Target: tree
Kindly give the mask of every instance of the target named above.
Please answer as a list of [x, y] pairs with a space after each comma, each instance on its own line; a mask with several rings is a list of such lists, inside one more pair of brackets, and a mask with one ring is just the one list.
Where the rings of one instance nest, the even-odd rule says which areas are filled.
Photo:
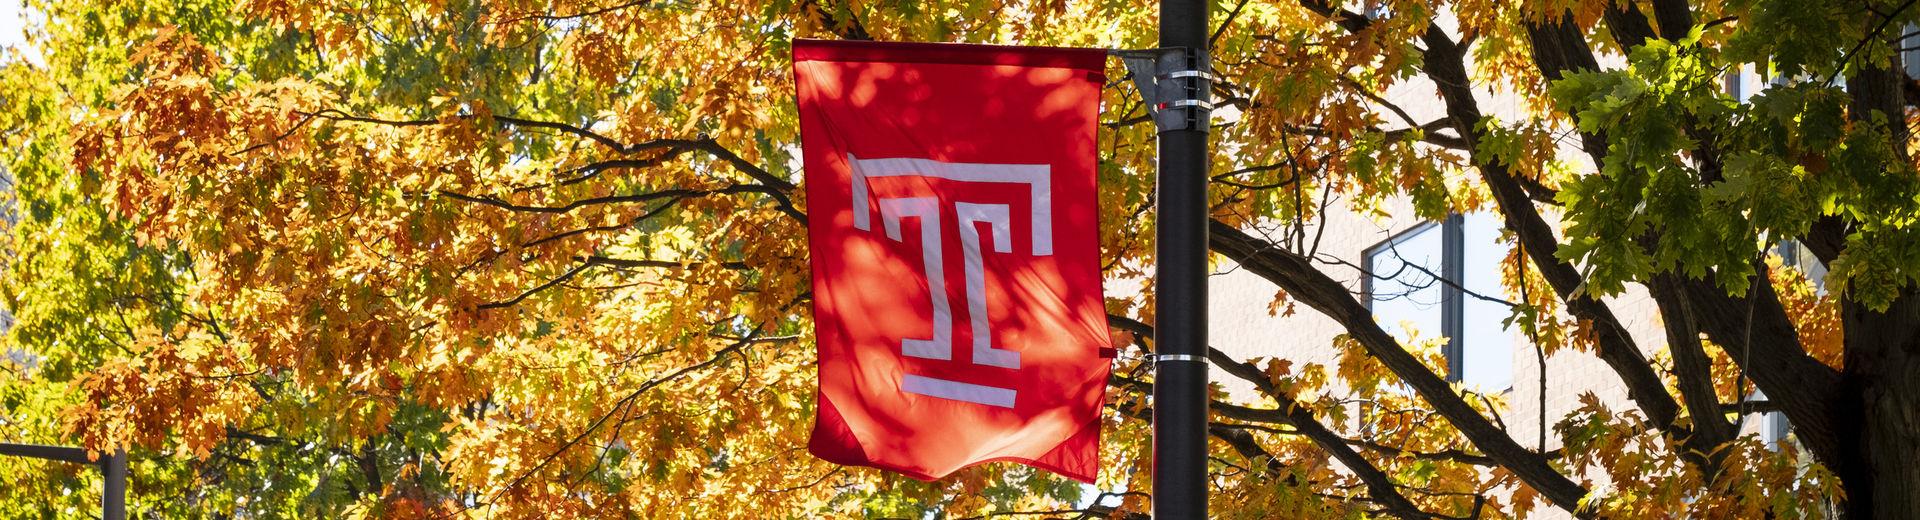
[[[44, 67], [13, 59], [1, 72], [0, 145], [17, 194], [6, 275], [13, 358], [0, 385], [9, 437], [133, 449], [135, 506], [158, 516], [824, 516], [1143, 515], [1146, 496], [1151, 294], [1110, 300], [1115, 337], [1132, 346], [1117, 360], [1101, 495], [1026, 468], [994, 464], [928, 484], [811, 460], [801, 448], [812, 414], [805, 224], [786, 57], [799, 37], [1150, 47], [1154, 10], [1148, 1], [998, 2], [455, 0], [422, 4], [360, 1], [35, 1]], [[1275, 310], [1302, 304], [1344, 326], [1337, 368], [1213, 353], [1216, 370], [1253, 385], [1257, 399], [1216, 394], [1212, 445], [1216, 512], [1246, 518], [1500, 518], [1556, 507], [1583, 517], [1817, 517], [1834, 504], [1845, 518], [1914, 518], [1920, 502], [1920, 236], [1908, 106], [1920, 91], [1900, 70], [1913, 1], [1374, 1], [1366, 14], [1334, 2], [1228, 0], [1214, 10], [1218, 97], [1239, 113], [1215, 128], [1213, 252], [1282, 288]], [[1542, 350], [1600, 357], [1630, 391], [1631, 410], [1593, 401], [1557, 422], [1558, 451], [1514, 439], [1488, 415], [1503, 405], [1445, 383], [1435, 342], [1395, 340], [1331, 273], [1348, 268], [1316, 254], [1312, 232], [1334, 196], [1362, 213], [1407, 196], [1423, 218], [1492, 210], [1505, 220], [1512, 319]], [[1111, 279], [1150, 277], [1153, 132], [1134, 91], [1117, 81], [1105, 96], [1102, 244]], [[80, 510], [89, 500], [85, 473], [6, 459], [0, 511]], [[1602, 297], [1644, 285], [1661, 310], [1666, 346], [1638, 345]], [[1769, 450], [1728, 418], [1762, 407], [1785, 412], [1803, 449]], [[1789, 79], [1741, 102], [1721, 90], [1721, 75], [1746, 63]], [[1380, 93], [1402, 84], [1429, 85], [1444, 117], [1420, 122]], [[1765, 253], [1786, 239], [1805, 245], [1827, 268], [1826, 289]], [[1475, 94], [1497, 90], [1524, 96], [1528, 119], [1489, 118]]]

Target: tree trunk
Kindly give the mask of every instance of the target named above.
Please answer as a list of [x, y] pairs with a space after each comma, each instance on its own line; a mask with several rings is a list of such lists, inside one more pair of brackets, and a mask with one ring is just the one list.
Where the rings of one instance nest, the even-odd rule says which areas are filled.
[[1847, 493], [1843, 508], [1848, 519], [1901, 520], [1920, 519], [1920, 296], [1910, 293], [1893, 303], [1886, 312], [1874, 312], [1852, 301], [1843, 301], [1846, 338], [1846, 364], [1842, 377], [1843, 393], [1853, 398], [1852, 406], [1836, 406], [1837, 419], [1843, 431], [1852, 430], [1855, 442], [1843, 443], [1841, 450], [1847, 467], [1834, 469]]
[[[1841, 444], [1846, 468], [1833, 468], [1841, 478], [1847, 495], [1844, 508], [1849, 519], [1920, 519], [1920, 291], [1906, 289], [1884, 312], [1875, 312], [1849, 299], [1842, 299], [1845, 349], [1841, 391], [1853, 401], [1836, 406], [1833, 415], [1842, 433], [1851, 431], [1856, 442]], [[1904, 164], [1912, 132], [1902, 121], [1905, 108], [1907, 82], [1901, 53], [1895, 53], [1889, 62], [1869, 61], [1869, 65], [1848, 71], [1849, 119], [1866, 122], [1877, 117], [1886, 117], [1889, 144]], [[1877, 25], [1870, 36], [1898, 42], [1900, 31], [1880, 36], [1886, 22], [1864, 22]], [[1912, 175], [1911, 169], [1891, 165], [1886, 175]]]
[[1920, 519], [1920, 358], [1911, 349], [1900, 354], [1898, 362], [1889, 358], [1886, 363], [1891, 370], [1873, 386], [1866, 388], [1862, 400], [1866, 423], [1862, 433], [1865, 449], [1863, 455], [1871, 471], [1871, 517], [1859, 516], [1881, 520], [1904, 519]]

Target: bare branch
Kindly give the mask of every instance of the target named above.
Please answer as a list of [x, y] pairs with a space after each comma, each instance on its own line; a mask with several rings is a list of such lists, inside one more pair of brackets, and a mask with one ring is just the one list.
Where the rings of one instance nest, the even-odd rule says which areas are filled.
[[744, 262], [736, 261], [708, 262], [694, 261], [688, 262], [665, 260], [637, 259], [624, 259], [599, 256], [586, 256], [577, 258], [581, 261], [596, 265], [604, 265], [619, 268], [629, 269], [646, 268], [694, 268], [712, 265], [726, 269], [739, 270], [751, 269], [752, 267]]
[[489, 196], [478, 196], [443, 190], [439, 192], [443, 196], [465, 202], [485, 205], [516, 212], [559, 214], [566, 214], [582, 207], [605, 204], [641, 203], [664, 199], [675, 199], [718, 194], [767, 193], [774, 190], [764, 186], [748, 184], [736, 184], [716, 189], [670, 189], [645, 193], [597, 197], [574, 200], [562, 205], [550, 206], [517, 204]]
[[577, 13], [558, 15], [537, 13], [524, 15], [498, 22], [496, 24], [511, 24], [529, 20], [552, 21], [561, 21], [589, 17], [634, 7], [647, 6], [652, 4], [652, 0], [637, 0], [589, 10]]
[[581, 272], [595, 265], [591, 263], [580, 263], [562, 274], [546, 282], [525, 291], [510, 300], [495, 302], [491, 302], [479, 305], [476, 309], [483, 310], [499, 309], [516, 305], [535, 294], [560, 284], [576, 276]]
[[[695, 139], [658, 139], [634, 143], [623, 143], [611, 137], [573, 124], [535, 120], [495, 114], [492, 118], [496, 122], [522, 127], [555, 130], [591, 140], [617, 153], [628, 154], [657, 149], [683, 150], [694, 149], [706, 152], [759, 182], [760, 189], [749, 190], [765, 194], [774, 200], [779, 210], [803, 224], [807, 223], [807, 216], [793, 204], [789, 193], [796, 188], [794, 184], [741, 157], [711, 138], [703, 136]], [[317, 112], [301, 114], [333, 120], [406, 127], [442, 124], [440, 120], [421, 119], [415, 120], [391, 120], [351, 115], [335, 109], [326, 109]], [[678, 153], [670, 150], [669, 157]], [[462, 115], [458, 119], [473, 117]]]

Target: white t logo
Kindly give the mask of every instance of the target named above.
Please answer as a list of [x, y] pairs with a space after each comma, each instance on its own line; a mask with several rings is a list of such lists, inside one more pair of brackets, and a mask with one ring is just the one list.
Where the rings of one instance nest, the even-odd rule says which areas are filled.
[[[1049, 165], [951, 163], [915, 158], [859, 159], [850, 154], [852, 207], [856, 229], [872, 231], [869, 178], [917, 176], [965, 182], [1017, 183], [1027, 185], [1032, 205], [1032, 254], [1039, 257], [1053, 255], [1050, 170]], [[1006, 204], [954, 202], [954, 212], [962, 248], [964, 291], [968, 309], [973, 363], [1017, 370], [1021, 365], [1019, 352], [994, 347], [987, 305], [984, 254], [977, 224], [984, 223], [989, 226], [992, 250], [997, 253], [1012, 253], [1011, 208]], [[905, 356], [946, 361], [953, 360], [952, 313], [947, 297], [940, 201], [932, 197], [880, 198], [878, 203], [885, 234], [891, 241], [904, 242], [900, 222], [907, 218], [919, 219], [923, 270], [930, 295], [933, 327], [929, 338], [902, 338], [901, 351]], [[1015, 390], [908, 374], [901, 381], [904, 392], [1008, 408], [1014, 407]]]

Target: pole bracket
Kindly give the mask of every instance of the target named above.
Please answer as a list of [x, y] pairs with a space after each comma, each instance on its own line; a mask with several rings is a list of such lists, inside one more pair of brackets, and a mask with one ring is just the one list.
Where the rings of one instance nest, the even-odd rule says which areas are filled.
[[1217, 78], [1211, 69], [1210, 58], [1204, 51], [1187, 47], [1170, 47], [1151, 49], [1112, 51], [1123, 61], [1142, 96], [1150, 115], [1159, 132], [1186, 130], [1209, 131], [1212, 107], [1212, 84]]
[[1151, 354], [1150, 356], [1153, 363], [1157, 365], [1163, 362], [1192, 362], [1207, 363], [1208, 361], [1205, 356], [1198, 355], [1178, 354]]

